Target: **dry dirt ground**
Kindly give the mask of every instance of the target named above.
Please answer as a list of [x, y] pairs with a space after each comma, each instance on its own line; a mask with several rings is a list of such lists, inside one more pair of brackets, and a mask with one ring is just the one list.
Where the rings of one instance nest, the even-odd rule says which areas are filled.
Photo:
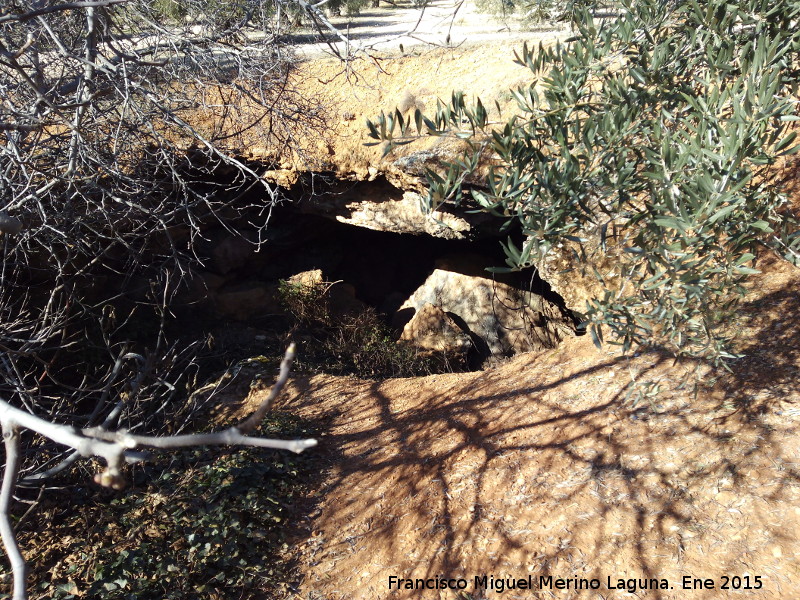
[[[319, 510], [313, 517], [313, 535], [290, 550], [298, 559], [302, 584], [290, 597], [299, 599], [464, 598], [559, 598], [693, 600], [717, 598], [800, 598], [800, 394], [799, 270], [778, 261], [764, 260], [742, 313], [742, 359], [732, 364], [732, 372], [717, 371], [654, 353], [624, 358], [611, 347], [598, 351], [587, 338], [570, 339], [554, 351], [518, 357], [486, 372], [375, 382], [328, 376], [296, 377], [282, 407], [329, 423], [317, 451], [328, 455], [333, 466], [318, 494]], [[457, 88], [500, 102], [504, 113], [510, 105], [507, 87], [526, 81], [527, 71], [511, 62], [512, 44], [495, 41], [487, 44], [389, 54], [347, 66], [321, 59], [306, 64], [297, 77], [308, 93], [319, 94], [340, 115], [318, 157], [345, 175], [367, 177], [381, 169], [380, 149], [365, 147], [364, 118], [394, 107], [408, 91], [427, 106]], [[390, 589], [391, 577], [464, 579], [463, 591]], [[532, 580], [535, 590], [481, 589], [481, 577]], [[575, 590], [582, 580], [599, 588]]]
[[[376, 382], [321, 375], [295, 378], [282, 408], [329, 424], [316, 451], [329, 454], [333, 466], [321, 488], [311, 536], [290, 550], [297, 555], [302, 583], [291, 598], [316, 599], [442, 598], [569, 598], [622, 599], [800, 598], [800, 467], [798, 453], [800, 417], [800, 328], [798, 322], [800, 271], [783, 263], [768, 262], [744, 308], [743, 358], [727, 373], [672, 360], [655, 352], [624, 358], [610, 348], [598, 351], [586, 337], [568, 340], [557, 350], [520, 356], [488, 371]], [[462, 596], [451, 590], [390, 590], [390, 578], [463, 578], [467, 584]], [[475, 584], [482, 576], [531, 580], [535, 590], [486, 591]], [[597, 579], [597, 590], [556, 589], [558, 580]], [[666, 589], [640, 589], [639, 579], [654, 579]], [[659, 385], [659, 395], [646, 399], [647, 381]], [[684, 577], [691, 577], [691, 589], [684, 589]]]
[[[511, 115], [516, 104], [509, 90], [530, 81], [530, 73], [527, 68], [514, 63], [514, 51], [521, 51], [524, 42], [532, 46], [551, 43], [568, 35], [565, 30], [491, 32], [482, 36], [471, 32], [480, 26], [471, 21], [469, 26], [463, 24], [451, 36], [451, 44], [425, 45], [415, 38], [401, 46], [403, 37], [387, 40], [378, 33], [384, 28], [371, 25], [372, 33], [359, 39], [361, 44], [370, 44], [376, 39], [375, 47], [357, 54], [351, 61], [344, 62], [323, 52], [319, 45], [314, 45], [313, 59], [306, 60], [293, 74], [293, 83], [306, 99], [311, 99], [326, 121], [326, 128], [312, 131], [298, 131], [297, 144], [304, 149], [299, 156], [286, 156], [279, 169], [272, 174], [280, 183], [290, 183], [298, 170], [335, 171], [339, 177], [358, 179], [370, 178], [400, 157], [423, 149], [450, 154], [454, 142], [439, 138], [433, 138], [400, 148], [384, 159], [382, 146], [364, 146], [371, 140], [364, 122], [382, 112], [389, 113], [400, 107], [408, 115], [417, 107], [428, 113], [435, 111], [438, 99], [447, 102], [454, 90], [463, 91], [468, 99], [480, 97], [495, 124], [503, 122]], [[277, 150], [264, 143], [266, 124], [256, 123], [238, 134], [230, 133], [226, 143], [231, 151], [254, 160], [271, 159]], [[380, 23], [395, 10], [390, 7], [375, 10], [383, 12], [379, 19], [371, 20], [371, 12], [363, 13], [359, 19]], [[439, 26], [435, 34], [417, 37], [424, 39], [448, 35]], [[484, 19], [482, 27], [495, 28], [491, 21]], [[249, 113], [250, 107], [240, 106], [241, 114]], [[445, 10], [440, 1], [432, 9]], [[409, 12], [401, 20], [405, 26]], [[473, 11], [469, 19], [478, 20]], [[300, 54], [311, 52], [307, 46]]]

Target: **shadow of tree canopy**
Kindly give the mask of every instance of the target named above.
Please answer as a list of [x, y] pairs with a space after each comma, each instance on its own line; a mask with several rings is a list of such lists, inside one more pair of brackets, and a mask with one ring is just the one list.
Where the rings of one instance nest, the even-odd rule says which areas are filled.
[[[800, 314], [800, 298], [796, 285], [791, 282], [779, 289], [769, 291], [743, 305], [742, 313], [752, 331], [740, 346], [739, 351], [743, 356], [731, 365], [732, 372], [722, 383], [729, 400], [745, 413], [753, 417], [771, 410], [781, 410], [781, 402], [796, 397], [797, 383], [800, 379], [800, 321], [794, 317]], [[793, 268], [786, 265], [785, 270]]]
[[[389, 590], [389, 578], [465, 578], [467, 598], [493, 597], [499, 591], [476, 588], [475, 577], [532, 578], [535, 590], [506, 597], [630, 599], [629, 591], [656, 600], [717, 598], [744, 593], [756, 598], [779, 598], [791, 588], [799, 528], [800, 472], [790, 439], [799, 416], [781, 408], [787, 400], [797, 401], [798, 325], [781, 317], [796, 314], [799, 301], [792, 280], [747, 305], [745, 313], [755, 315], [743, 348], [747, 354], [728, 373], [650, 353], [628, 358], [595, 351], [585, 339], [569, 340], [553, 352], [519, 357], [487, 372], [378, 382], [320, 376], [297, 379], [287, 406], [305, 416], [324, 417], [331, 425], [320, 446], [338, 457], [322, 494], [321, 512], [304, 558], [306, 597], [345, 598], [455, 598], [453, 590]], [[684, 577], [713, 580], [713, 589], [684, 589]], [[661, 393], [648, 399], [635, 382], [657, 382]], [[598, 579], [599, 590], [575, 590], [581, 579]], [[567, 581], [568, 591], [547, 584], [547, 577]]]

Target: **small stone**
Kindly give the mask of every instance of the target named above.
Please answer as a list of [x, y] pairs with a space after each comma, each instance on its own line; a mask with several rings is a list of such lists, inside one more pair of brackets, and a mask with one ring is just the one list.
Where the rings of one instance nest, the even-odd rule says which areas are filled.
[[444, 311], [430, 303], [426, 303], [417, 311], [412, 319], [405, 325], [400, 339], [409, 342], [417, 348], [438, 352], [459, 353], [467, 352], [471, 345], [471, 340]]

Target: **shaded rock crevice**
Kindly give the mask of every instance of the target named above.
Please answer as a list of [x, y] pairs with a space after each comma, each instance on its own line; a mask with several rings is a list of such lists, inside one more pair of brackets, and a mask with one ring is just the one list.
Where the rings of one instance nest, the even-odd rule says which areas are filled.
[[[313, 182], [311, 194], [299, 176], [289, 193], [295, 200], [274, 207], [267, 228], [256, 235], [242, 223], [226, 223], [203, 231], [204, 241], [196, 247], [203, 267], [193, 274], [192, 283], [178, 300], [204, 312], [207, 319], [227, 319], [257, 327], [288, 317], [280, 298], [280, 280], [291, 280], [299, 274], [314, 272], [334, 303], [378, 312], [392, 325], [398, 343], [413, 345], [421, 352], [438, 352], [457, 357], [455, 361], [477, 366], [488, 360], [556, 347], [563, 337], [576, 333], [576, 319], [561, 297], [533, 271], [491, 274], [486, 268], [504, 265], [505, 257], [500, 242], [515, 232], [497, 233], [497, 220], [481, 214], [470, 224], [464, 218], [462, 230], [422, 213], [416, 192], [403, 192], [381, 176], [366, 182], [333, 181], [327, 175]], [[465, 213], [452, 207], [454, 220]]]
[[329, 176], [326, 180], [313, 181], [318, 175], [309, 175], [299, 179], [287, 189], [287, 194], [294, 199], [296, 206], [302, 213], [319, 216], [345, 224], [377, 231], [401, 234], [424, 235], [447, 240], [474, 240], [497, 236], [499, 221], [484, 213], [472, 211], [476, 207], [447, 204], [430, 214], [425, 214], [422, 210], [424, 187], [416, 177], [410, 177], [411, 182], [401, 182], [382, 174], [367, 180], [353, 181], [334, 180]]

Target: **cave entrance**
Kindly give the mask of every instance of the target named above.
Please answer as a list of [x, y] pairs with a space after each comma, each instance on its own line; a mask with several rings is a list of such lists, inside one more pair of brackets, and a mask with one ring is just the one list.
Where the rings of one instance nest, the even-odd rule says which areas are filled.
[[[520, 345], [518, 329], [541, 327], [541, 311], [530, 317], [523, 313], [520, 325], [507, 326], [497, 312], [516, 314], [528, 309], [519, 305], [523, 293], [558, 307], [546, 315], [561, 318], [567, 313], [562, 300], [531, 271], [492, 275], [485, 267], [505, 265], [505, 258], [498, 234], [467, 240], [438, 239], [429, 235], [378, 231], [337, 221], [329, 215], [311, 214], [302, 201], [274, 207], [267, 229], [257, 234], [235, 224], [208, 229], [197, 249], [204, 268], [195, 273], [196, 285], [177, 303], [188, 320], [210, 337], [215, 348], [234, 360], [254, 354], [278, 355], [290, 338], [300, 341], [300, 366], [314, 370], [370, 376], [414, 375], [429, 372], [479, 369], [488, 359], [512, 355]], [[328, 295], [329, 306], [310, 292], [306, 299], [290, 286], [319, 285]], [[454, 273], [434, 291], [420, 291], [434, 273]], [[383, 368], [375, 357], [359, 346], [366, 346], [404, 364]], [[417, 355], [431, 359], [415, 365], [399, 347], [415, 345]], [[429, 323], [411, 324], [412, 334], [408, 332], [409, 323], [427, 302], [435, 307], [425, 309]], [[298, 306], [296, 302], [319, 303], [315, 306]], [[475, 289], [488, 282], [492, 289]], [[359, 327], [369, 331], [352, 332]]]

